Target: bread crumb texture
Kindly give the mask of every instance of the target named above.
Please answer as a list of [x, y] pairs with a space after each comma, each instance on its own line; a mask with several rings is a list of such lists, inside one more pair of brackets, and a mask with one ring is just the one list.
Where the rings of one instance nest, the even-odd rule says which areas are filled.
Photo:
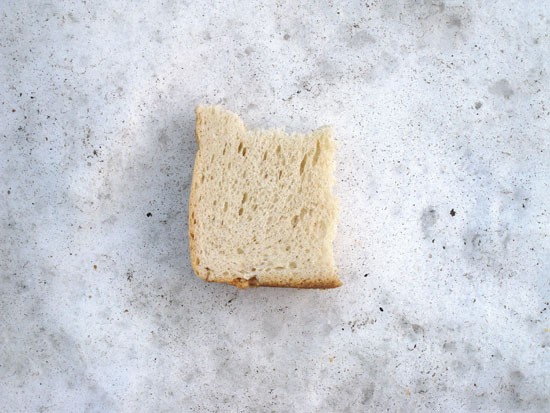
[[252, 286], [269, 286], [307, 288], [333, 288], [341, 285], [333, 258], [332, 243], [335, 237], [339, 203], [332, 193], [335, 145], [332, 127], [324, 127], [306, 134], [287, 134], [281, 129], [249, 129], [237, 115], [220, 107], [200, 105], [196, 109], [196, 136], [199, 148], [195, 160], [189, 208], [189, 236], [192, 265], [197, 275], [206, 281], [227, 283], [243, 289]]

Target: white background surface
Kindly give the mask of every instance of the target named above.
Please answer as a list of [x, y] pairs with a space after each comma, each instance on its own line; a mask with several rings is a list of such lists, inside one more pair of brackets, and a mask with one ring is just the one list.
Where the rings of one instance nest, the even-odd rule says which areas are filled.
[[[550, 7], [546, 1], [449, 1], [275, 2], [261, 6], [252, 2], [41, 2], [5, 1], [0, 2], [0, 217], [0, 403], [3, 411], [279, 411], [550, 411], [550, 120]], [[335, 173], [342, 211], [334, 252], [344, 286], [331, 292], [257, 288], [241, 292], [229, 286], [204, 283], [193, 274], [188, 256], [187, 206], [194, 153], [194, 107], [200, 103], [220, 104], [238, 113], [252, 126], [286, 126], [288, 131], [302, 131], [333, 123], [340, 146]]]

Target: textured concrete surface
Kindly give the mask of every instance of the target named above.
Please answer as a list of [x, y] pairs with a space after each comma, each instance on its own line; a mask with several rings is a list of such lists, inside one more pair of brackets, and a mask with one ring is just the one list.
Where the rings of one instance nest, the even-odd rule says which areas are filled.
[[[242, 412], [479, 411], [550, 411], [550, 7], [546, 1], [448, 1], [274, 2], [264, 6], [250, 2], [93, 1], [53, 2], [3, 0], [0, 4], [0, 278], [0, 403], [3, 411], [151, 411]], [[200, 103], [221, 104], [238, 113], [252, 126], [285, 126], [291, 132], [333, 123], [340, 146], [336, 161], [337, 192], [343, 207], [334, 250], [344, 286], [331, 292], [272, 289], [237, 290], [228, 286], [207, 284], [195, 277], [189, 263], [186, 218], [195, 144], [193, 107]]]

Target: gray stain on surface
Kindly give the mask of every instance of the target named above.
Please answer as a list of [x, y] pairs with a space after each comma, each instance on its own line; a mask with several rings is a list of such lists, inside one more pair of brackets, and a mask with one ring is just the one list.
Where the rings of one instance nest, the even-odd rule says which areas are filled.
[[350, 47], [357, 48], [361, 48], [367, 45], [373, 45], [376, 41], [374, 37], [366, 30], [359, 30], [352, 34], [347, 43]]
[[489, 91], [494, 94], [497, 95], [504, 97], [506, 99], [510, 99], [510, 98], [514, 93], [514, 91], [511, 86], [508, 80], [504, 79], [502, 79], [494, 83], [489, 87]]
[[430, 206], [424, 209], [420, 218], [420, 222], [422, 231], [424, 238], [429, 238], [432, 234], [432, 229], [438, 221], [439, 215], [435, 208]]

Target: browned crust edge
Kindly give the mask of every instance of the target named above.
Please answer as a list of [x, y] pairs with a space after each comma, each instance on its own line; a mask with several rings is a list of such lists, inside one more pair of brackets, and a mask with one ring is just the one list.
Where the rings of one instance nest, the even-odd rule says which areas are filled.
[[282, 281], [261, 281], [254, 277], [248, 280], [244, 278], [238, 277], [231, 279], [208, 279], [204, 278], [199, 275], [200, 278], [209, 282], [232, 285], [240, 289], [246, 289], [249, 287], [255, 288], [256, 287], [269, 287], [288, 288], [311, 289], [330, 289], [339, 287], [343, 284], [340, 280], [335, 278], [327, 280], [320, 280], [313, 282], [298, 282], [290, 283]]
[[195, 183], [197, 179], [197, 174], [200, 149], [200, 145], [198, 133], [199, 117], [200, 115], [197, 109], [195, 111], [196, 115], [195, 136], [199, 147], [195, 156], [191, 185], [189, 202], [188, 225], [188, 233], [191, 263], [193, 270], [198, 277], [207, 281], [207, 278], [202, 276], [196, 266], [196, 260], [197, 256], [196, 247], [196, 242], [194, 238], [195, 232], [195, 226], [193, 217], [197, 202], [195, 190]]
[[261, 281], [256, 279], [256, 278], [248, 280], [241, 278], [237, 278], [230, 282], [213, 280], [208, 282], [217, 282], [229, 284], [241, 289], [245, 289], [249, 287], [278, 287], [289, 288], [312, 289], [330, 289], [339, 287], [343, 284], [339, 279], [321, 280], [313, 282], [298, 282], [290, 283], [274, 281]]
[[200, 273], [196, 265], [197, 253], [196, 249], [195, 232], [195, 226], [194, 221], [192, 217], [194, 211], [196, 207], [196, 197], [194, 193], [194, 184], [196, 177], [195, 171], [197, 167], [198, 152], [195, 158], [195, 163], [191, 186], [191, 189], [189, 205], [188, 228], [189, 228], [188, 234], [189, 240], [190, 258], [192, 267], [196, 275], [200, 278], [207, 280]]

